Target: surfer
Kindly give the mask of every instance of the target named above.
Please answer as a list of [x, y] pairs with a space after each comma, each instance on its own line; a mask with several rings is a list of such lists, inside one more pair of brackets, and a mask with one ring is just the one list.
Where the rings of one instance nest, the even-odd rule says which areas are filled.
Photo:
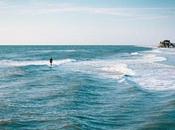
[[50, 66], [52, 66], [53, 60], [51, 56], [50, 61]]

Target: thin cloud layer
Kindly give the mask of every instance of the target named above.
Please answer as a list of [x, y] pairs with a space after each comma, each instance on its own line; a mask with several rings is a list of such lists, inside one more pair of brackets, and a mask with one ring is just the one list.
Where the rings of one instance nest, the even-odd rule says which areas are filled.
[[[165, 3], [161, 0], [160, 4], [154, 4], [159, 3], [158, 1], [151, 3], [151, 0], [139, 2], [138, 4], [138, 0], [129, 1], [131, 0], [126, 0], [109, 1], [109, 2], [97, 0], [86, 0], [82, 1], [76, 0], [72, 3], [68, 0], [63, 1], [57, 0], [0, 0], [0, 18], [1, 16], [0, 25], [0, 43], [5, 42], [11, 43], [16, 42], [51, 42], [58, 43], [56, 42], [67, 43], [65, 42], [74, 43], [84, 43], [82, 42], [91, 43], [132, 43], [136, 42], [138, 43], [145, 42], [149, 43], [157, 41], [164, 39], [174, 39], [174, 34], [175, 8], [171, 5], [172, 1], [168, 0]], [[121, 6], [123, 1], [125, 1], [125, 6]]]
[[12, 3], [5, 1], [1, 1], [0, 4], [0, 15], [7, 15], [11, 14], [22, 15], [40, 15], [58, 13], [80, 13], [96, 15], [106, 15], [117, 16], [122, 18], [139, 19], [145, 19], [143, 20], [150, 19], [161, 19], [171, 17], [175, 17], [175, 8], [127, 8], [101, 7], [103, 8], [97, 7], [81, 6], [77, 5], [73, 5], [66, 3], [49, 4], [39, 1], [41, 2], [35, 2], [22, 5]]

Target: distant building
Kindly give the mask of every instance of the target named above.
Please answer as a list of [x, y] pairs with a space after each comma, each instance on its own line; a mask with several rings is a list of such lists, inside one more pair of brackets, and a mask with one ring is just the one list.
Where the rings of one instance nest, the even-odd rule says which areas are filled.
[[171, 48], [175, 47], [175, 44], [170, 42], [170, 40], [163, 40], [165, 41], [161, 41], [159, 44], [159, 47], [162, 48]]

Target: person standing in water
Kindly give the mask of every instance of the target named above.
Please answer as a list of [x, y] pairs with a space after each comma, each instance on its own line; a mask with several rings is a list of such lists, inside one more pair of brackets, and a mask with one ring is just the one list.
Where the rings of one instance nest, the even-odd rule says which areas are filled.
[[50, 66], [52, 66], [53, 60], [51, 56], [50, 61]]

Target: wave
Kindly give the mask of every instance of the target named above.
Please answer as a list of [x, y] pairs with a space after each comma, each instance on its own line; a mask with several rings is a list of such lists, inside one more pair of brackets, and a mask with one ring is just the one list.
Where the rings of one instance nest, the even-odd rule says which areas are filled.
[[76, 52], [78, 50], [70, 49], [65, 50], [67, 49], [63, 50], [65, 49], [61, 50], [38, 50], [40, 51], [36, 50], [32, 50], [28, 52], [33, 53], [41, 52], [44, 53], [57, 52]]
[[[167, 69], [159, 68], [161, 69], [156, 69], [156, 70], [152, 72], [151, 71], [147, 72], [149, 71], [144, 72], [144, 74], [137, 76], [139, 77], [134, 78], [134, 81], [140, 85], [143, 89], [152, 90], [160, 91], [171, 90], [175, 90], [175, 76], [174, 78], [175, 72], [174, 73], [173, 69]], [[146, 74], [147, 73], [149, 74]]]
[[135, 76], [130, 79], [132, 80], [139, 85], [142, 89], [151, 90], [161, 91], [170, 90], [175, 90], [175, 72], [175, 68], [174, 66], [158, 63], [150, 63], [146, 62], [144, 63], [136, 64], [132, 67], [135, 72]]
[[175, 76], [175, 70], [174, 72], [175, 67], [172, 65], [168, 65], [161, 62], [163, 61], [167, 61], [168, 63], [166, 52], [165, 53], [160, 49], [154, 49], [154, 50], [144, 53], [142, 57], [139, 58], [141, 59], [136, 59], [132, 61], [130, 61], [127, 63], [131, 65], [133, 70], [135, 71], [136, 75], [130, 79], [132, 80], [139, 85], [142, 89], [158, 91], [162, 91], [175, 90], [175, 79], [174, 74]]
[[[175, 78], [173, 77], [175, 74], [174, 70], [175, 68], [168, 65], [161, 64], [161, 61], [166, 61], [167, 59], [164, 55], [156, 52], [147, 52], [140, 53], [136, 52], [130, 54], [132, 55], [139, 55], [130, 59], [116, 59], [116, 57], [107, 59], [96, 60], [78, 61], [72, 59], [54, 60], [52, 65], [56, 66], [64, 64], [63, 69], [64, 67], [64, 71], [77, 71], [82, 73], [93, 74], [97, 75], [99, 77], [109, 78], [114, 79], [120, 82], [123, 82], [129, 75], [129, 80], [131, 80], [140, 85], [142, 88], [152, 90], [166, 90], [175, 89]], [[27, 66], [34, 65], [38, 66], [45, 65], [49, 66], [50, 65], [48, 60], [32, 61], [22, 61], [4, 60], [0, 60], [0, 66], [6, 67], [11, 66]], [[4, 73], [3, 77], [7, 76], [11, 74], [11, 70], [9, 73]], [[22, 72], [17, 71], [16, 74], [20, 73]]]
[[159, 51], [153, 51], [151, 52], [147, 52], [141, 57], [136, 58], [138, 59], [128, 60], [127, 62], [135, 72], [135, 76], [134, 76], [129, 80], [133, 81], [140, 86], [140, 88], [147, 90], [156, 91], [168, 91], [173, 89], [174, 91], [175, 87], [175, 79], [174, 74], [175, 76], [175, 70], [174, 72], [175, 67], [171, 65], [168, 65], [161, 62], [163, 61], [167, 61], [167, 57], [163, 56], [165, 55]]
[[75, 63], [65, 65], [65, 70], [68, 69], [68, 71], [75, 71], [84, 73], [89, 74], [94, 74], [99, 76], [100, 77], [110, 78], [115, 79], [120, 79], [125, 76], [131, 76], [135, 75], [134, 71], [133, 70], [129, 68], [127, 64], [118, 62], [119, 61], [109, 60], [92, 60], [90, 61], [83, 61], [73, 62]]
[[0, 78], [3, 78], [16, 75], [23, 75], [24, 73], [21, 69], [15, 68], [11, 68], [7, 67], [4, 69], [5, 68], [0, 68]]
[[175, 79], [174, 75], [175, 75], [174, 67], [169, 65], [163, 64], [162, 61], [166, 61], [168, 59], [162, 55], [157, 55], [157, 53], [150, 53], [147, 52], [142, 54], [137, 57], [130, 59], [106, 59], [100, 60], [82, 61], [74, 62], [73, 64], [69, 64], [68, 70], [72, 69], [74, 71], [78, 71], [83, 73], [94, 74], [100, 77], [105, 78], [109, 78], [117, 80], [119, 82], [124, 82], [126, 78], [133, 81], [141, 87], [145, 89], [154, 90], [166, 90], [175, 89]]
[[168, 60], [164, 57], [158, 56], [155, 54], [148, 54], [144, 55], [142, 60], [146, 62], [158, 62], [164, 61]]
[[158, 54], [163, 52], [158, 48], [157, 48], [155, 49], [154, 49], [150, 51], [147, 51], [151, 53], [155, 53]]
[[162, 54], [173, 55], [175, 55], [175, 49], [173, 48], [161, 48], [160, 50]]
[[0, 123], [1, 127], [3, 125], [8, 125], [13, 123], [14, 122], [10, 119], [0, 119]]
[[[158, 54], [158, 50], [157, 52], [152, 51], [154, 52], [145, 52], [141, 55], [138, 56], [133, 59], [125, 59], [127, 60], [122, 59], [118, 59], [110, 63], [112, 64], [108, 66], [102, 68], [102, 70], [109, 74], [111, 75], [120, 82], [126, 81], [125, 80], [125, 78], [121, 78], [124, 76], [127, 75], [131, 76], [129, 78], [129, 80], [133, 81], [137, 84], [143, 89], [150, 90], [158, 91], [162, 91], [175, 90], [175, 67], [172, 65], [168, 65], [161, 62], [163, 61], [167, 61], [168, 63], [167, 58], [169, 57], [165, 57], [164, 54], [160, 55], [162, 53]], [[138, 53], [134, 54], [135, 55]]]
[[136, 75], [135, 74], [135, 72], [131, 69], [128, 68], [127, 64], [118, 64], [120, 63], [117, 64], [104, 67], [101, 68], [101, 72], [102, 71], [108, 74], [109, 74], [114, 78], [118, 79], [122, 78], [122, 77], [127, 75], [132, 76]]
[[139, 53], [137, 52], [132, 52], [131, 54], [132, 56], [139, 55]]
[[[17, 66], [25, 66], [36, 65], [34, 66], [43, 65], [48, 65], [49, 67], [50, 64], [48, 60], [33, 61], [20, 61], [6, 60], [1, 60], [0, 63], [1, 68], [2, 66], [6, 67], [13, 66], [19, 67]], [[55, 60], [53, 61], [53, 65], [57, 65], [55, 66], [67, 63], [77, 61], [73, 59], [64, 59], [62, 60]]]

